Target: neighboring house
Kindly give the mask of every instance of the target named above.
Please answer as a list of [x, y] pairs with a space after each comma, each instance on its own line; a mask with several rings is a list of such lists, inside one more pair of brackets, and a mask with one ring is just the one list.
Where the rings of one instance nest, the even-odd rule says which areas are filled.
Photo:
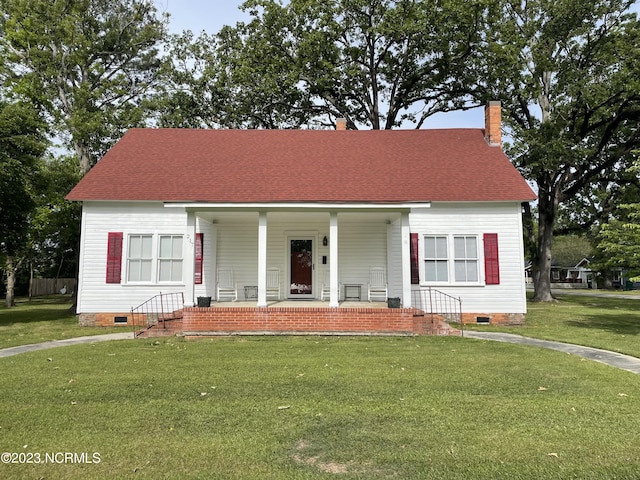
[[551, 276], [552, 288], [592, 288], [597, 286], [593, 283], [594, 277], [594, 273], [590, 267], [590, 259], [584, 258], [574, 266], [569, 267], [565, 266], [552, 265], [551, 270]]
[[[378, 319], [362, 330], [398, 331], [390, 327], [390, 308], [371, 309], [366, 297], [372, 270], [382, 274], [386, 289], [381, 300], [399, 298], [406, 318], [411, 319], [433, 288], [461, 300], [465, 322], [521, 323], [526, 312], [521, 213], [521, 203], [535, 200], [535, 194], [501, 150], [500, 103], [492, 101], [486, 110], [486, 129], [460, 129], [361, 131], [132, 129], [109, 151], [66, 197], [83, 203], [77, 310], [82, 324], [130, 323], [129, 309], [160, 293], [184, 292], [185, 312], [201, 315], [221, 307], [230, 315], [234, 304], [217, 302], [219, 274], [233, 275], [233, 290], [241, 301], [246, 293], [256, 299], [231, 313], [244, 321], [237, 330], [282, 330], [355, 331], [354, 311]], [[276, 277], [279, 299], [327, 301], [321, 304], [299, 303], [298, 324], [284, 328], [271, 323], [279, 312], [296, 310], [288, 301], [286, 309], [270, 299]], [[197, 297], [213, 297], [212, 309], [195, 308]], [[312, 316], [319, 322], [316, 326], [299, 323]], [[346, 293], [348, 300], [362, 300], [362, 304], [342, 303]], [[258, 316], [264, 324], [249, 323]]]
[[[635, 282], [627, 275], [627, 271], [622, 268], [611, 268], [605, 271], [595, 271], [591, 269], [591, 260], [587, 258], [583, 258], [574, 266], [562, 266], [552, 263], [551, 272], [551, 288], [558, 289], [595, 289], [599, 288], [632, 290], [633, 289], [640, 289], [640, 282]], [[525, 267], [525, 280], [528, 286], [532, 288], [533, 284], [532, 264], [529, 261]]]

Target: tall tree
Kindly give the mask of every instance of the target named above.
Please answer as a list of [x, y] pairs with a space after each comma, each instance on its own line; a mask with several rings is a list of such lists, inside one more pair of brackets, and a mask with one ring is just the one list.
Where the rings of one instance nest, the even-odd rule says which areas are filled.
[[33, 184], [36, 178], [41, 158], [47, 146], [43, 135], [44, 125], [36, 111], [27, 104], [2, 102], [0, 106], [0, 253], [5, 262], [6, 290], [5, 304], [8, 308], [14, 305], [15, 274], [21, 260], [21, 254], [25, 252], [30, 226], [30, 220], [36, 205], [33, 190]]
[[541, 301], [553, 301], [550, 288], [551, 246], [560, 206], [577, 197], [588, 198], [591, 189], [605, 179], [615, 185], [625, 181], [625, 167], [635, 158], [631, 151], [640, 144], [640, 28], [636, 16], [628, 12], [634, 0], [500, 0], [491, 17], [495, 20], [487, 38], [485, 85], [480, 91], [482, 99], [497, 98], [503, 101], [506, 123], [513, 138], [513, 145], [507, 150], [525, 176], [536, 183], [538, 191], [538, 231], [535, 240], [534, 271], [535, 299]]
[[4, 59], [2, 77], [4, 84], [41, 107], [78, 160], [81, 173], [86, 173], [100, 156], [120, 137], [125, 129], [140, 124], [144, 117], [141, 107], [142, 101], [154, 84], [160, 64], [157, 48], [166, 35], [166, 17], [159, 17], [153, 3], [147, 0], [0, 0], [0, 56]]
[[[329, 0], [323, 1], [291, 0], [284, 6], [274, 0], [247, 0], [242, 8], [250, 13], [252, 21], [221, 29], [213, 44], [210, 37], [202, 37], [194, 42], [187, 36], [175, 41], [172, 57], [177, 60], [175, 98], [162, 119], [163, 124], [179, 126], [196, 123], [237, 127], [289, 128], [312, 124], [330, 127], [336, 117], [346, 117], [349, 128], [390, 129], [405, 121], [414, 123], [418, 129], [431, 114], [471, 107], [465, 102], [472, 65], [476, 62], [489, 0]], [[189, 110], [201, 116], [194, 119]]]
[[32, 223], [33, 250], [31, 258], [31, 264], [34, 273], [45, 278], [75, 277], [76, 273], [77, 249], [80, 236], [80, 227], [81, 207], [80, 203], [67, 201], [63, 198], [77, 183], [80, 179], [79, 169], [74, 156], [46, 157], [36, 181], [35, 190], [37, 194], [37, 204]]

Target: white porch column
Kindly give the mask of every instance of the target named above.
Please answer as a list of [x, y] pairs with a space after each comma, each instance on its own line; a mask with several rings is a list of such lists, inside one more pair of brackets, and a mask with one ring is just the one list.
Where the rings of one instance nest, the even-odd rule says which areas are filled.
[[266, 297], [267, 277], [267, 212], [259, 212], [258, 231], [258, 294], [257, 307], [266, 307], [267, 305]]
[[410, 246], [410, 237], [409, 214], [405, 212], [401, 217], [401, 262], [402, 284], [402, 302], [403, 308], [410, 308], [412, 305], [411, 290], [411, 269]]
[[183, 242], [183, 271], [185, 287], [185, 307], [193, 307], [195, 298], [194, 271], [195, 273], [195, 253], [196, 231], [196, 220], [195, 213], [191, 211], [187, 211], [185, 242]]
[[337, 212], [330, 212], [329, 239], [329, 244], [330, 248], [329, 255], [330, 260], [329, 264], [330, 272], [330, 290], [329, 307], [339, 307], [338, 262], [338, 217]]

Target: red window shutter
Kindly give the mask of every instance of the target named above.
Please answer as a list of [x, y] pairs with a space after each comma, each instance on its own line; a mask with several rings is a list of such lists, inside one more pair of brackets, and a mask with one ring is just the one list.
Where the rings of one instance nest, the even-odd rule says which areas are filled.
[[499, 259], [498, 254], [498, 234], [484, 234], [485, 283], [488, 285], [495, 285], [500, 284]]
[[419, 270], [418, 247], [418, 233], [410, 233], [410, 248], [411, 270], [411, 284], [419, 284]]
[[123, 232], [108, 232], [108, 239], [107, 260], [106, 269], [106, 283], [111, 284], [117, 284], [121, 283], [122, 252], [123, 238]]
[[196, 284], [203, 284], [203, 233], [196, 233], [195, 252], [195, 259], [194, 282]]

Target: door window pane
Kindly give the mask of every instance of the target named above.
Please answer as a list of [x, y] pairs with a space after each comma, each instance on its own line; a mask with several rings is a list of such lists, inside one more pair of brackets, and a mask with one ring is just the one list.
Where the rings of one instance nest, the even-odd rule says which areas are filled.
[[312, 240], [308, 239], [306, 240], [291, 240], [290, 245], [290, 275], [291, 279], [290, 294], [295, 295], [311, 295], [313, 292], [312, 280], [313, 276], [313, 265]]

